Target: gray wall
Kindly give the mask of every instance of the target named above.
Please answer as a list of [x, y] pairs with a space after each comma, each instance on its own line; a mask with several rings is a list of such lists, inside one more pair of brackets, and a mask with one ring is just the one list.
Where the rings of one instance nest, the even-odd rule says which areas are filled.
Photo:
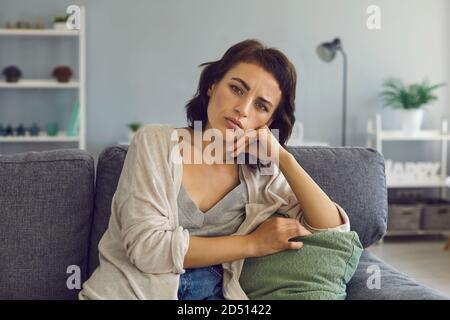
[[[200, 72], [198, 64], [220, 58], [230, 45], [247, 38], [257, 38], [269, 45], [282, 49], [296, 66], [299, 75], [296, 118], [305, 123], [305, 139], [327, 141], [332, 145], [340, 145], [341, 97], [341, 57], [331, 64], [322, 63], [315, 54], [317, 43], [340, 36], [349, 57], [348, 92], [348, 141], [350, 145], [365, 146], [366, 119], [381, 111], [389, 129], [400, 125], [398, 114], [390, 110], [382, 109], [378, 95], [383, 79], [389, 76], [397, 76], [409, 82], [420, 81], [427, 75], [432, 82], [448, 81], [450, 74], [450, 3], [446, 0], [383, 0], [377, 1], [355, 0], [270, 0], [222, 1], [200, 0], [181, 1], [107, 0], [84, 1], [20, 0], [0, 0], [0, 26], [8, 20], [27, 19], [49, 21], [54, 14], [65, 11], [66, 6], [73, 3], [85, 5], [87, 13], [87, 150], [96, 157], [107, 146], [126, 139], [126, 124], [136, 120], [146, 123], [169, 123], [176, 126], [185, 126], [184, 104], [194, 94]], [[23, 40], [0, 38], [0, 68], [13, 63], [21, 65], [28, 76], [43, 77], [55, 64], [66, 63], [76, 66], [76, 45], [68, 39]], [[27, 125], [34, 119], [43, 122], [54, 119], [64, 122], [65, 109], [76, 96], [55, 92], [22, 92], [1, 90], [0, 95], [0, 123], [16, 123], [23, 119]], [[402, 144], [387, 143], [384, 149], [388, 158], [419, 160], [425, 153], [439, 160], [438, 143], [406, 142]], [[424, 129], [439, 126], [441, 117], [449, 117], [449, 88], [438, 91], [439, 99], [425, 115]], [[382, 30], [372, 31], [366, 28], [366, 7], [371, 4], [380, 5], [382, 12]], [[36, 145], [8, 146], [0, 143], [0, 152], [8, 153], [21, 151], [25, 148], [38, 150]], [[49, 148], [54, 145], [40, 145], [39, 148]]]

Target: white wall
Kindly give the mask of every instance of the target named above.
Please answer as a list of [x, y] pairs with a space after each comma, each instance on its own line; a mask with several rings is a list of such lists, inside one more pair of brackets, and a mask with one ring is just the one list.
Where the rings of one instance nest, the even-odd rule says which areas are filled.
[[[126, 123], [137, 120], [147, 123], [170, 123], [176, 126], [185, 126], [184, 104], [195, 92], [200, 71], [197, 67], [200, 63], [217, 59], [233, 44], [247, 38], [257, 38], [269, 45], [282, 49], [297, 67], [299, 77], [297, 92], [297, 118], [305, 123], [305, 134], [307, 139], [328, 141], [331, 145], [339, 145], [341, 133], [341, 57], [331, 64], [322, 63], [315, 54], [315, 48], [321, 42], [339, 36], [342, 40], [349, 58], [348, 91], [348, 142], [353, 145], [365, 145], [366, 118], [382, 111], [388, 128], [400, 125], [397, 116], [392, 111], [382, 110], [378, 94], [383, 80], [389, 76], [399, 77], [408, 82], [420, 81], [427, 75], [432, 82], [448, 81], [450, 77], [450, 27], [449, 23], [450, 5], [447, 0], [383, 0], [377, 1], [355, 0], [275, 0], [218, 1], [214, 0], [166, 1], [133, 0], [126, 2], [117, 0], [67, 1], [36, 0], [32, 2], [23, 0], [0, 0], [0, 26], [8, 20], [44, 18], [49, 21], [52, 15], [64, 11], [66, 6], [73, 3], [85, 5], [87, 10], [87, 57], [88, 151], [96, 156], [107, 146], [126, 138]], [[26, 44], [0, 39], [0, 68], [15, 61], [26, 67], [30, 75], [40, 74], [60, 61], [76, 61], [73, 47], [63, 45], [49, 38], [41, 49], [42, 42], [34, 42]], [[72, 98], [60, 95], [28, 93], [19, 98], [12, 93], [0, 92], [0, 122], [4, 124], [8, 121], [16, 122], [23, 118], [23, 104], [33, 101], [39, 114], [28, 114], [28, 118], [44, 121], [46, 115], [62, 116], [63, 112], [55, 113], [53, 101], [63, 104]], [[387, 146], [385, 150], [392, 153], [393, 157], [406, 155], [413, 159], [429, 153], [437, 155], [437, 146], [421, 143]], [[438, 92], [440, 99], [425, 117], [424, 128], [438, 126], [441, 116], [449, 117], [449, 87]], [[382, 11], [382, 29], [374, 32], [366, 28], [366, 7], [371, 4], [379, 5]], [[0, 145], [0, 152], [19, 151], [4, 145]], [[27, 48], [18, 54], [17, 48]]]

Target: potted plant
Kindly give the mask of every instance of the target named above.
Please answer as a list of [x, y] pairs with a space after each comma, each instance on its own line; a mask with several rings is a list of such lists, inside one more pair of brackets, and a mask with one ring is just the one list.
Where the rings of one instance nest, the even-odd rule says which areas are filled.
[[142, 124], [139, 122], [133, 122], [128, 124], [128, 139], [130, 143], [132, 139], [133, 138], [135, 133], [136, 133], [141, 126]]
[[384, 100], [384, 107], [388, 107], [401, 110], [401, 119], [403, 129], [406, 135], [412, 135], [416, 133], [421, 129], [423, 118], [423, 111], [425, 107], [433, 101], [437, 100], [437, 98], [433, 93], [434, 90], [445, 85], [444, 83], [430, 85], [426, 79], [421, 83], [405, 86], [401, 80], [392, 78], [387, 80], [383, 83], [384, 89], [381, 94], [381, 95]]
[[63, 30], [67, 30], [66, 22], [67, 22], [69, 16], [67, 15], [58, 15], [53, 17], [53, 25], [54, 29]]

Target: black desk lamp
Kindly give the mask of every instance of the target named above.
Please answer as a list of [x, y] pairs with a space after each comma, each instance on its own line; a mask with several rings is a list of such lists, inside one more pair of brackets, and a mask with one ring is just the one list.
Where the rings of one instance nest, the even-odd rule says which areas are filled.
[[346, 146], [346, 120], [347, 88], [347, 56], [342, 47], [342, 44], [339, 38], [335, 38], [332, 42], [327, 42], [320, 44], [317, 48], [317, 54], [323, 61], [327, 62], [331, 62], [335, 57], [337, 51], [341, 52], [343, 56], [343, 90], [342, 123], [342, 146]]

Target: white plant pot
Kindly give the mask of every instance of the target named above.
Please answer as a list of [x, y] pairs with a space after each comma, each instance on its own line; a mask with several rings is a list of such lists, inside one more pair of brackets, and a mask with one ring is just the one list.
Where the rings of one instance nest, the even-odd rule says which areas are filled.
[[401, 115], [402, 127], [405, 134], [406, 135], [410, 136], [415, 134], [419, 132], [421, 128], [423, 120], [423, 116], [424, 112], [423, 108], [418, 108], [420, 109], [413, 109], [409, 110], [405, 109], [401, 110]]
[[135, 132], [130, 129], [128, 131], [128, 141], [131, 142], [136, 132]]
[[304, 130], [303, 123], [298, 121], [296, 121], [292, 129], [291, 135], [287, 143], [290, 146], [297, 146], [302, 144], [304, 135]]
[[67, 22], [54, 22], [53, 24], [53, 28], [56, 30], [68, 30], [66, 23]]

